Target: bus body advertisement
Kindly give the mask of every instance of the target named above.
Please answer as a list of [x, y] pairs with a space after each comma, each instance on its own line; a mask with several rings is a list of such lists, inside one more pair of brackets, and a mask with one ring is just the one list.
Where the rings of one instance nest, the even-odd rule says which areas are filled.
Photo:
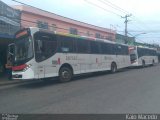
[[61, 82], [66, 82], [71, 80], [72, 76], [77, 74], [93, 72], [109, 70], [115, 73], [117, 69], [128, 67], [130, 66], [130, 60], [129, 49], [127, 45], [120, 44], [106, 40], [100, 39], [93, 39], [85, 37], [72, 35], [55, 34], [48, 31], [37, 28], [28, 28], [17, 32], [16, 37], [15, 44], [14, 60], [12, 70], [12, 75], [13, 79], [39, 79], [53, 77], [59, 77]]

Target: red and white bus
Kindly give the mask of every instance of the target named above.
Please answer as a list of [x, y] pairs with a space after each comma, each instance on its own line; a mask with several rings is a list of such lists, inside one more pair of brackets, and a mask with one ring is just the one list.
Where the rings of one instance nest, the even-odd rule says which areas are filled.
[[14, 57], [14, 62], [12, 70], [13, 70], [12, 75], [13, 79], [40, 79], [52, 77], [56, 77], [58, 76], [61, 82], [66, 82], [71, 80], [73, 76], [78, 74], [109, 70], [113, 72], [113, 73], [117, 71], [117, 69], [124, 68], [130, 66], [130, 57], [128, 47], [127, 45], [120, 44], [103, 39], [92, 38], [81, 36], [76, 35], [55, 33], [37, 28], [28, 28], [19, 31], [15, 34], [16, 38], [14, 44], [15, 48]]

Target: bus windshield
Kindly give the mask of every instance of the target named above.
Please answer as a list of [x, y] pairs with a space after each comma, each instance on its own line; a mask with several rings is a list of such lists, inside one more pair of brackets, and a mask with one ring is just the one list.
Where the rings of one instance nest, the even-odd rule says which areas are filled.
[[26, 62], [31, 58], [33, 57], [33, 47], [32, 40], [28, 37], [30, 36], [26, 36], [16, 39], [15, 44], [15, 63], [21, 63]]

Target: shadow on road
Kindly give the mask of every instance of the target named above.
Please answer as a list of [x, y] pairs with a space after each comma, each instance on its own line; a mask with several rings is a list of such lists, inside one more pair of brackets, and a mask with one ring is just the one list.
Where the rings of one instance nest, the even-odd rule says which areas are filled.
[[[51, 86], [58, 85], [67, 84], [67, 83], [69, 84], [71, 82], [76, 82], [76, 81], [89, 79], [96, 78], [96, 76], [98, 80], [98, 77], [107, 75], [110, 76], [114, 76], [115, 74], [119, 74], [121, 73], [130, 71], [135, 70], [148, 68], [152, 66], [147, 66], [145, 68], [141, 67], [133, 67], [120, 69], [116, 72], [118, 73], [112, 74], [112, 73], [108, 71], [98, 72], [83, 74], [75, 76], [72, 81], [65, 83], [60, 83], [58, 79], [59, 78], [54, 78], [39, 80], [33, 80], [28, 82], [24, 84], [21, 84], [17, 87], [24, 88], [35, 88], [33, 89], [39, 88]], [[157, 66], [153, 66], [152, 67], [156, 67]]]
[[[108, 71], [103, 71], [105, 72], [97, 72], [85, 74], [78, 75], [74, 77], [72, 81], [65, 83], [60, 83], [58, 79], [59, 78], [54, 78], [39, 80], [31, 80], [27, 82], [24, 84], [17, 85], [19, 86], [17, 87], [23, 88], [27, 88], [31, 89], [31, 88], [35, 89], [45, 87], [57, 85], [67, 84], [67, 83], [69, 84], [71, 82], [76, 82], [76, 81], [89, 79], [96, 78], [96, 76], [98, 80], [98, 77], [108, 75], [115, 75], [113, 74], [112, 73]], [[116, 74], [130, 70], [126, 68], [125, 69], [121, 69], [117, 71], [118, 72], [114, 74]]]
[[50, 86], [56, 85], [60, 83], [59, 82], [58, 79], [53, 79], [55, 80], [32, 80], [24, 84], [19, 85], [18, 87], [23, 88], [35, 88], [33, 89], [40, 88]]

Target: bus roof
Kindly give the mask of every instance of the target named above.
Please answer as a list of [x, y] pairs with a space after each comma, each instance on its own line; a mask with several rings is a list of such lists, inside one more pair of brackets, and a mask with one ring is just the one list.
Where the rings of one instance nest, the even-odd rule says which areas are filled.
[[34, 27], [28, 27], [31, 29], [39, 29], [39, 31], [46, 32], [47, 33], [60, 35], [65, 36], [77, 38], [80, 38], [86, 40], [90, 40], [102, 42], [114, 44], [118, 44], [126, 46], [127, 46], [129, 45], [119, 43], [106, 39], [102, 39], [93, 37], [85, 36], [76, 35], [67, 33], [55, 32], [40, 28]]

